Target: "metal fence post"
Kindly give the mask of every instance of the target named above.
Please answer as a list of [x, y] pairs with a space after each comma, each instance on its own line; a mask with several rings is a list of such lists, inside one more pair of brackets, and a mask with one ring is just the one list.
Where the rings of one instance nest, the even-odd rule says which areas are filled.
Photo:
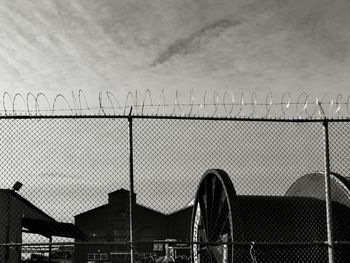
[[333, 228], [332, 208], [331, 199], [331, 194], [330, 173], [330, 163], [329, 142], [329, 135], [328, 124], [329, 122], [326, 118], [323, 122], [324, 131], [325, 151], [325, 196], [326, 200], [327, 232], [328, 254], [328, 259], [329, 263], [334, 263], [334, 249]]
[[[10, 189], [7, 193], [7, 218], [6, 235], [6, 243], [9, 244], [10, 242], [10, 238], [11, 218], [10, 220], [11, 214], [11, 191]], [[9, 262], [9, 258], [10, 248], [11, 247], [7, 246], [5, 248], [5, 263], [7, 263]]]
[[134, 240], [133, 221], [133, 215], [134, 197], [133, 192], [134, 194], [133, 169], [133, 123], [132, 112], [132, 108], [131, 106], [128, 118], [129, 126], [129, 181], [130, 185], [129, 190], [129, 225], [130, 245], [130, 262], [133, 263], [135, 262], [134, 253], [134, 243], [133, 245]]

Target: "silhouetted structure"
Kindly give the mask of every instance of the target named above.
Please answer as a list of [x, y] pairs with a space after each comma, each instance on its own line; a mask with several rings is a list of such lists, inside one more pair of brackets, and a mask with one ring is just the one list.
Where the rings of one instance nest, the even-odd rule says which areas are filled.
[[[54, 236], [57, 236], [73, 238], [83, 238], [83, 234], [72, 224], [58, 222], [54, 219], [17, 193], [13, 190], [5, 189], [0, 189], [0, 211], [2, 211], [0, 218], [0, 243], [22, 243], [22, 233], [24, 228], [25, 232], [37, 234], [44, 236], [50, 239]], [[0, 247], [0, 262], [9, 263], [18, 263], [21, 259], [21, 246], [14, 247]]]
[[[253, 261], [268, 263], [277, 263], [281, 262], [292, 263], [328, 262], [326, 202], [324, 200], [324, 175], [320, 174], [316, 176], [312, 175], [312, 181], [317, 182], [312, 189], [309, 177], [303, 177], [297, 180], [285, 196], [257, 196], [237, 195], [231, 179], [225, 171], [218, 169], [208, 170], [203, 176], [197, 191], [192, 218], [192, 237], [194, 242], [236, 242], [242, 245], [233, 245], [223, 244], [212, 246], [205, 244], [193, 245], [193, 257], [195, 263], [210, 262], [232, 262], [243, 263]], [[338, 175], [338, 177], [332, 176], [331, 184], [336, 192], [343, 193], [331, 202], [333, 213], [333, 235], [335, 241], [341, 241], [350, 242], [350, 207], [345, 204], [348, 200], [346, 185], [346, 179]], [[350, 251], [346, 245], [336, 245], [334, 249], [337, 262], [346, 263], [350, 261]], [[252, 248], [256, 252], [252, 256]]]
[[[86, 234], [86, 238], [82, 240], [75, 240], [86, 242], [103, 242], [107, 241], [120, 242], [120, 244], [107, 246], [101, 245], [76, 246], [75, 253], [76, 262], [81, 262], [98, 258], [102, 260], [115, 262], [122, 257], [127, 258], [131, 248], [125, 243], [129, 241], [129, 190], [121, 189], [108, 194], [108, 203], [75, 216], [75, 225]], [[154, 253], [153, 241], [158, 240], [173, 239], [190, 241], [190, 234], [192, 207], [187, 207], [171, 214], [165, 214], [154, 210], [136, 203], [136, 193], [134, 197], [135, 202], [134, 207], [134, 239], [137, 243], [136, 248], [138, 255], [147, 257]], [[164, 255], [165, 251], [159, 251], [160, 255]]]

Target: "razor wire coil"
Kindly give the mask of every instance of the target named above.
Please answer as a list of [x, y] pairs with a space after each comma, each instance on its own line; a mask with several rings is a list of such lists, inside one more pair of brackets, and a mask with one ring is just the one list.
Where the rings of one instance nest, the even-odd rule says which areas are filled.
[[271, 92], [267, 94], [264, 99], [259, 99], [255, 91], [248, 97], [242, 92], [237, 96], [231, 91], [225, 91], [222, 95], [215, 91], [211, 98], [205, 90], [203, 97], [196, 99], [192, 89], [189, 94], [189, 101], [185, 102], [181, 101], [178, 90], [175, 93], [174, 102], [166, 101], [165, 91], [162, 90], [157, 103], [152, 95], [151, 91], [147, 89], [141, 97], [137, 91], [133, 92], [128, 92], [125, 99], [119, 98], [109, 91], [103, 92], [99, 92], [98, 99], [98, 103], [94, 106], [89, 106], [88, 102], [83, 90], [79, 90], [77, 94], [71, 92], [71, 97], [61, 94], [57, 94], [51, 102], [45, 93], [32, 94], [31, 92], [25, 95], [17, 93], [12, 97], [9, 92], [4, 92], [0, 104], [0, 115], [10, 116], [15, 115], [26, 115], [30, 116], [47, 115], [74, 115], [78, 116], [85, 115], [90, 115], [127, 116], [132, 106], [134, 115], [143, 116], [171, 116], [194, 117], [261, 118], [261, 119], [280, 118], [313, 119], [328, 117], [327, 118], [350, 118], [350, 96], [344, 97], [341, 95], [333, 96], [329, 93], [325, 94], [321, 99], [308, 93], [302, 93], [294, 100], [288, 91], [279, 98], [275, 98]]

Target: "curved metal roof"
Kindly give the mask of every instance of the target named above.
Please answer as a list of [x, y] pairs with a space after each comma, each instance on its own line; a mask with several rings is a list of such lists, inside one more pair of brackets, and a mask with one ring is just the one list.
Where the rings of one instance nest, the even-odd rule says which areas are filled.
[[[318, 199], [325, 200], [325, 180], [324, 173], [311, 173], [303, 176], [297, 179], [290, 187], [285, 194], [285, 196], [313, 197]], [[332, 200], [347, 206], [350, 207], [350, 179], [339, 174], [331, 172], [331, 198]]]

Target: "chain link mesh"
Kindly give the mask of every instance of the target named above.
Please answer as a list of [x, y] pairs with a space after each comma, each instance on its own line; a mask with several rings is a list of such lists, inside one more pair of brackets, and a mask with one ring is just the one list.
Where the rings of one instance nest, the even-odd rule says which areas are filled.
[[[129, 185], [128, 164], [128, 131], [127, 120], [123, 119], [76, 118], [72, 119], [55, 119], [46, 118], [42, 119], [0, 119], [1, 135], [1, 161], [0, 172], [2, 174], [1, 189], [3, 209], [1, 215], [2, 226], [1, 235], [2, 243], [26, 243], [73, 242], [76, 238], [81, 238], [80, 233], [94, 241], [104, 240], [109, 235], [106, 228], [92, 221], [90, 225], [80, 218], [84, 216], [83, 212], [101, 207], [107, 203], [108, 197], [107, 193], [123, 188], [128, 189]], [[22, 247], [22, 255], [19, 255], [19, 247], [13, 248], [2, 247], [0, 262], [18, 262], [19, 258], [25, 259], [30, 258], [39, 260], [48, 254], [50, 248], [46, 245], [29, 246]], [[65, 248], [56, 246], [53, 250], [62, 256], [71, 258], [73, 247], [69, 246]], [[11, 189], [16, 181], [20, 181], [23, 185], [19, 192]], [[78, 258], [76, 262], [86, 262], [86, 254], [83, 260]], [[22, 227], [26, 232], [22, 233]], [[80, 257], [78, 252], [75, 256]]]
[[[165, 262], [173, 261], [185, 263], [222, 262], [328, 262], [325, 178], [325, 145], [324, 126], [322, 121], [222, 119], [135, 117], [85, 117], [72, 117], [19, 118], [9, 117], [0, 119], [1, 135], [1, 207], [0, 262], [128, 262]], [[335, 262], [349, 262], [350, 184], [348, 180], [349, 122], [329, 121], [332, 223], [334, 240]], [[130, 183], [133, 183], [134, 194], [129, 195]], [[133, 156], [133, 167], [130, 167], [130, 150]], [[132, 236], [130, 236], [130, 217], [132, 221]], [[130, 121], [132, 126], [132, 134], [128, 133]], [[130, 196], [133, 210], [130, 216]], [[132, 139], [131, 149], [129, 143], [130, 135]], [[130, 240], [134, 241], [131, 251]]]
[[349, 142], [350, 144], [350, 137], [349, 133], [350, 129], [350, 122], [338, 122], [332, 123], [329, 124], [330, 148], [330, 169], [334, 174], [332, 179], [331, 188], [332, 210], [333, 214], [332, 218], [332, 223], [335, 241], [339, 242], [341, 243], [335, 246], [335, 252], [334, 256], [336, 262], [347, 262], [350, 258], [350, 246], [349, 239], [350, 231], [348, 226], [349, 222], [350, 214], [348, 210], [350, 207], [350, 178], [349, 161], [348, 157], [350, 153]]

